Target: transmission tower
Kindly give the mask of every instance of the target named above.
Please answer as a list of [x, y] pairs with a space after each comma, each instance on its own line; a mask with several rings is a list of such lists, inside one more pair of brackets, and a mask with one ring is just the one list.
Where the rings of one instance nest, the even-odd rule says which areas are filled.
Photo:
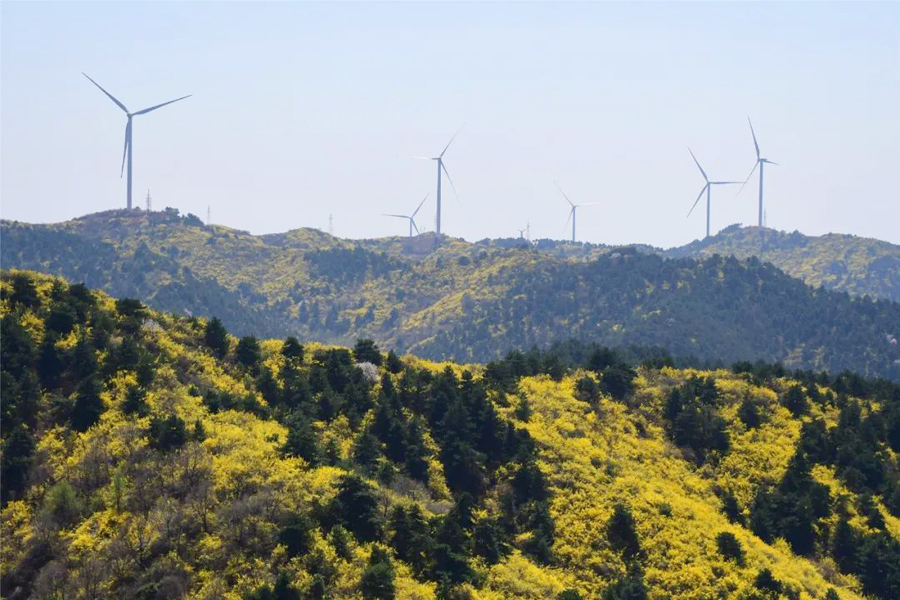
[[152, 199], [150, 194], [150, 190], [148, 188], [146, 199], [146, 211], [149, 213], [152, 209]]

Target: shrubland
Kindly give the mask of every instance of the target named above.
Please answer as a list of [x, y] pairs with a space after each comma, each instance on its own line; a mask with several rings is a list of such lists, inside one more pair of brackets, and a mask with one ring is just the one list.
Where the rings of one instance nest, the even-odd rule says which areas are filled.
[[109, 296], [47, 275], [7, 270], [2, 277], [2, 549], [0, 579], [3, 598], [482, 598], [635, 599], [900, 598], [900, 386], [856, 375], [787, 370], [779, 364], [738, 362], [728, 369], [678, 368], [664, 352], [631, 352], [636, 361], [598, 345], [560, 345], [549, 351], [515, 351], [488, 364], [437, 363], [383, 349], [367, 338], [348, 348], [298, 340], [231, 336], [222, 322], [153, 311], [137, 300]]

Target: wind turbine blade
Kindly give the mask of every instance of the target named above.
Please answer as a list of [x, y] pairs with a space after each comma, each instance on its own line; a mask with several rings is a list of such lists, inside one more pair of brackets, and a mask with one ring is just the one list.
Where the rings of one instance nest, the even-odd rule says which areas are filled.
[[406, 215], [392, 214], [386, 214], [382, 213], [382, 216], [395, 217], [397, 218], [410, 219], [410, 217]]
[[688, 148], [689, 152], [691, 155], [694, 161], [704, 178], [707, 182], [709, 181], [707, 175], [700, 165], [699, 162], [689, 147]]
[[554, 185], [555, 185], [562, 195], [573, 208], [574, 210], [575, 205], [574, 205], [566, 194], [556, 181], [554, 181]]
[[126, 124], [125, 133], [125, 138], [124, 143], [122, 165], [120, 175], [120, 179], [124, 174], [124, 170], [128, 148], [130, 143], [132, 122], [130, 118]]
[[570, 221], [571, 220], [576, 208], [573, 204], [572, 207], [569, 212], [566, 222], [565, 222], [563, 230], [565, 231], [567, 228]]
[[750, 126], [753, 139], [755, 147], [756, 154], [758, 159], [760, 158], [760, 151], [755, 134], [755, 132], [752, 126], [752, 121], [751, 123], [750, 119], [748, 115], [748, 122]]
[[193, 95], [187, 95], [158, 105], [147, 108], [141, 110], [134, 113], [133, 112], [133, 116], [142, 115], [150, 112], [162, 107], [184, 99], [191, 97]]
[[411, 223], [417, 234], [417, 235], [421, 233], [420, 232], [414, 220], [415, 219], [410, 218]]
[[741, 186], [739, 190], [736, 195], [739, 195], [746, 185], [748, 181], [749, 181], [756, 169], [759, 164], [758, 160], [754, 165], [754, 166], [750, 173]]
[[451, 185], [452, 190], [453, 189], [455, 197], [459, 200], [459, 197], [457, 191], [449, 174], [442, 160], [441, 163], [441, 167], [443, 171]]
[[692, 207], [687, 215], [688, 218], [692, 213], [695, 207], [696, 207], [704, 193], [706, 191], [710, 184], [708, 182], [701, 190], [701, 191]]
[[428, 198], [430, 194], [431, 193], [427, 194], [426, 195], [420, 204], [411, 216], [410, 218], [414, 218], [424, 204], [425, 202]]
[[774, 165], [776, 166], [780, 166], [779, 163], [774, 162], [770, 160], [764, 159], [762, 160], [768, 164]]
[[713, 182], [708, 182], [712, 185], [720, 185], [735, 184], [739, 184], [743, 182], [737, 181], [711, 181]]
[[118, 106], [126, 113], [128, 113], [128, 109], [122, 103], [103, 88], [96, 82], [88, 76], [83, 72], [82, 74], [88, 79], [106, 95]]
[[465, 124], [463, 124], [457, 131], [450, 140], [444, 149], [440, 154], [439, 157], [442, 158], [445, 153], [455, 139], [462, 130]]

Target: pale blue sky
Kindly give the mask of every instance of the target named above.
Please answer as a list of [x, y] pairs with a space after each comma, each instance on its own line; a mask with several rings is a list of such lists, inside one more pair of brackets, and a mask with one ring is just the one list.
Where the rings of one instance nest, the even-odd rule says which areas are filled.
[[[412, 211], [427, 191], [433, 195], [419, 217], [420, 228], [433, 228], [434, 167], [402, 156], [438, 153], [462, 122], [467, 125], [444, 158], [461, 196], [458, 203], [445, 186], [444, 231], [470, 240], [513, 235], [530, 220], [534, 237], [563, 238], [567, 207], [552, 184], [557, 179], [574, 201], [604, 203], [579, 212], [579, 239], [596, 242], [676, 245], [703, 236], [703, 208], [684, 218], [703, 182], [686, 149], [689, 144], [713, 179], [744, 179], [755, 159], [746, 116], [752, 116], [764, 155], [782, 164], [766, 171], [767, 221], [771, 227], [808, 233], [842, 232], [900, 241], [900, 3], [527, 4], [196, 3], [2, 3], [2, 152], [0, 213], [5, 218], [36, 222], [56, 221], [124, 205], [125, 185], [119, 176], [125, 116], [80, 74], [84, 70], [134, 111], [188, 93], [194, 97], [134, 120], [135, 199], [141, 202], [150, 187], [156, 209], [168, 205], [204, 217], [210, 203], [214, 221], [260, 234], [309, 225], [325, 229], [331, 212], [337, 236], [370, 237], [405, 233], [406, 225], [378, 213]], [[713, 190], [713, 230], [735, 222], [756, 223], [756, 180], [739, 197], [728, 187]]]

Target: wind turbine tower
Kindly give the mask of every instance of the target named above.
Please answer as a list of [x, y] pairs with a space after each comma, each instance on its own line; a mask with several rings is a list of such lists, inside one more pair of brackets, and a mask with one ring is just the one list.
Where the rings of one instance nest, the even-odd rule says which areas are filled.
[[701, 190], [694, 204], [691, 208], [687, 216], [689, 217], [705, 192], [706, 194], [706, 238], [710, 236], [711, 189], [713, 185], [727, 185], [741, 183], [734, 181], [710, 181], [706, 173], [699, 163], [692, 151], [688, 148], [689, 152], [702, 175], [705, 181], [705, 185]]
[[750, 119], [748, 115], [748, 121], [753, 139], [757, 158], [753, 168], [745, 181], [742, 185], [738, 193], [739, 194], [752, 176], [757, 167], [759, 167], [759, 194], [758, 217], [758, 224], [761, 229], [764, 225], [763, 192], [764, 170], [764, 164], [770, 164], [780, 166], [779, 164], [761, 156], [760, 149]]
[[600, 202], [595, 202], [575, 205], [562, 189], [557, 182], [554, 182], [557, 188], [565, 199], [569, 204], [571, 208], [566, 223], [567, 226], [570, 219], [572, 223], [572, 242], [576, 242], [576, 223], [577, 209], [586, 206], [591, 206], [600, 204]]
[[435, 157], [427, 157], [417, 156], [412, 158], [424, 160], [431, 160], [436, 161], [437, 169], [436, 211], [435, 227], [436, 233], [439, 239], [441, 232], [442, 189], [442, 172], [448, 179], [454, 192], [458, 196], [455, 187], [443, 161], [443, 156], [463, 128], [462, 127], [456, 132], [440, 154]]
[[133, 117], [149, 113], [162, 107], [187, 98], [192, 95], [185, 96], [137, 111], [133, 113], [128, 110], [126, 106], [108, 92], [92, 79], [84, 73], [81, 73], [97, 87], [127, 115], [127, 122], [125, 130], [125, 138], [123, 154], [122, 173], [124, 173], [126, 161], [127, 161], [127, 209], [132, 209], [132, 145]]

